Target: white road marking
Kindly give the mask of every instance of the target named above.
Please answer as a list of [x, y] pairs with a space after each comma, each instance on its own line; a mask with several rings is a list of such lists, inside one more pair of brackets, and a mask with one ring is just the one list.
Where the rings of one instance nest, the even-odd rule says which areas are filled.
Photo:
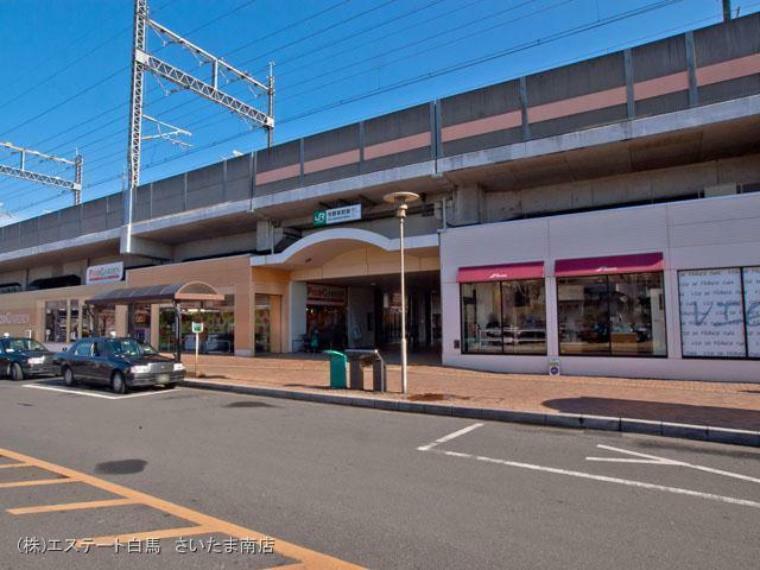
[[[678, 466], [685, 467], [709, 473], [737, 479], [760, 484], [760, 478], [753, 477], [729, 471], [717, 469], [705, 466], [693, 464], [686, 462], [664, 458], [632, 451], [606, 445], [598, 444], [597, 447], [602, 449], [648, 458], [648, 460], [643, 462], [656, 464]], [[624, 462], [624, 459], [587, 457], [586, 460], [597, 461], [602, 460]]]
[[[138, 397], [151, 396], [167, 393], [166, 391], [154, 391], [123, 395], [110, 395], [92, 391], [87, 391], [51, 386], [47, 386], [36, 384], [24, 384], [23, 387], [65, 393], [111, 400], [118, 400], [134, 398]], [[175, 387], [174, 392], [178, 391]]]
[[[688, 489], [590, 473], [522, 462], [512, 461], [467, 453], [450, 451], [434, 448], [483, 426], [483, 423], [477, 423], [437, 439], [432, 443], [416, 448], [420, 451], [429, 452], [462, 459], [472, 459], [477, 461], [583, 479], [616, 484], [637, 488], [652, 490], [704, 499], [723, 503], [760, 509], [760, 502]], [[739, 474], [686, 463], [600, 444], [596, 447], [636, 456], [643, 459], [627, 460], [673, 465], [679, 465], [749, 481], [760, 482], [758, 479]], [[594, 460], [606, 458], [590, 458]]]
[[431, 452], [459, 458], [467, 458], [489, 463], [568, 476], [585, 479], [618, 484], [633, 487], [659, 491], [711, 500], [728, 504], [745, 506], [760, 509], [760, 502], [675, 487], [661, 485], [639, 481], [606, 476], [583, 472], [543, 466], [534, 464], [510, 461], [506, 460], [457, 452], [431, 449]]
[[587, 456], [586, 460], [590, 461], [605, 462], [630, 463], [652, 464], [667, 465], [673, 466], [676, 465], [681, 465], [681, 463], [679, 462], [651, 455], [600, 444], [597, 444], [598, 448], [635, 456], [643, 459], [620, 458], [596, 457]]
[[469, 426], [449, 434], [438, 439], [431, 443], [417, 448], [420, 451], [428, 451], [441, 444], [452, 440], [468, 433], [484, 425], [483, 423], [476, 423]]

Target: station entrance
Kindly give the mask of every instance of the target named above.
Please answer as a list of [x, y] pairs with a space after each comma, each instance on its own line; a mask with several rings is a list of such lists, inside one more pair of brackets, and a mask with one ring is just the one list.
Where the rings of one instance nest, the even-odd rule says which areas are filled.
[[[366, 348], [378, 348], [392, 353], [399, 350], [401, 337], [401, 300], [399, 274], [391, 274], [314, 280], [306, 283], [306, 333], [303, 339], [304, 350], [317, 352], [325, 349]], [[407, 303], [407, 331], [410, 351], [418, 353], [440, 353], [442, 327], [439, 271], [425, 271], [411, 273], [406, 275]]]

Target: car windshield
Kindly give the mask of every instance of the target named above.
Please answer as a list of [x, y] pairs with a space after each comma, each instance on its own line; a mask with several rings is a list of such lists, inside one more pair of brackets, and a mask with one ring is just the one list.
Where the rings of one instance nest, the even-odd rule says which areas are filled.
[[136, 357], [157, 354], [157, 351], [151, 346], [133, 339], [109, 339], [107, 342], [107, 346], [112, 353], [125, 356]]
[[6, 347], [6, 351], [9, 352], [42, 351], [46, 350], [44, 346], [36, 340], [30, 339], [11, 339], [7, 341]]

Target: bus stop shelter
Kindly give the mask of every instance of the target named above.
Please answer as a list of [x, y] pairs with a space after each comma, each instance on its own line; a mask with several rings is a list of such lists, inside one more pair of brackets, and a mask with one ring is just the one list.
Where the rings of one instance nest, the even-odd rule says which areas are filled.
[[190, 281], [181, 283], [117, 289], [101, 293], [89, 299], [87, 303], [97, 311], [99, 307], [114, 305], [153, 304], [172, 304], [175, 314], [175, 325], [176, 357], [180, 361], [182, 344], [181, 309], [182, 303], [223, 301], [225, 296], [209, 284], [199, 281]]

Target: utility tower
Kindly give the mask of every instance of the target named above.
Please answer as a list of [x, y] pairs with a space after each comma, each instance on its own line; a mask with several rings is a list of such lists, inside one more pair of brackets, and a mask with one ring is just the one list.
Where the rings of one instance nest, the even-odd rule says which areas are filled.
[[[121, 253], [133, 253], [132, 230], [135, 196], [140, 180], [141, 152], [145, 73], [150, 72], [156, 77], [170, 82], [182, 89], [192, 92], [221, 106], [247, 120], [254, 126], [267, 129], [268, 143], [271, 147], [274, 125], [274, 80], [271, 69], [266, 83], [256, 80], [252, 75], [233, 66], [167, 28], [149, 17], [148, 0], [134, 0], [134, 23], [132, 73], [127, 174], [127, 185], [125, 199], [125, 213], [126, 239], [122, 239]], [[148, 51], [147, 38], [148, 29], [154, 30], [159, 36], [189, 52], [206, 64], [211, 66], [211, 81], [203, 80], [155, 56]], [[219, 78], [222, 73], [231, 75], [248, 85], [251, 90], [266, 94], [268, 109], [264, 112], [221, 89], [219, 85]]]
[[[17, 167], [0, 164], [0, 175], [5, 175], [41, 184], [65, 189], [71, 191], [73, 198], [74, 205], [79, 205], [81, 201], [83, 165], [83, 158], [78, 152], [73, 160], [65, 159], [13, 144], [9, 142], [0, 142], [0, 148], [6, 148], [12, 153], [19, 155], [19, 163]], [[29, 156], [37, 158], [44, 162], [63, 164], [74, 168], [73, 181], [62, 177], [28, 169], [26, 163]]]

